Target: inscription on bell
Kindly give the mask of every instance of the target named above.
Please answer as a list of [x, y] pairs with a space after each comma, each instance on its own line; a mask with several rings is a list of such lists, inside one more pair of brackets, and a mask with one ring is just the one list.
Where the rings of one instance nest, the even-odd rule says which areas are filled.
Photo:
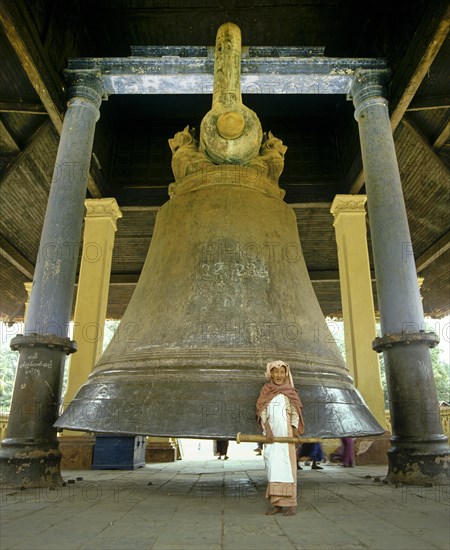
[[244, 242], [233, 241], [233, 242], [227, 241], [223, 240], [209, 241], [199, 246], [199, 253], [202, 260], [202, 264], [209, 266], [213, 264], [226, 263], [227, 261], [234, 262], [241, 265], [247, 262], [259, 260], [268, 265], [281, 262], [294, 263], [300, 261], [302, 254], [301, 248], [298, 242], [265, 241], [259, 242], [252, 241]]

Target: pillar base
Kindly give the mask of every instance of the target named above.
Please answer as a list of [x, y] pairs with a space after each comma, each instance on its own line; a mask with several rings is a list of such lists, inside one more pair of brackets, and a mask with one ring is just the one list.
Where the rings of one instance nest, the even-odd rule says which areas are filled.
[[93, 435], [77, 436], [59, 436], [59, 447], [62, 455], [61, 464], [61, 470], [70, 470], [74, 469], [81, 470], [90, 470], [92, 465], [93, 455], [93, 451], [95, 443], [95, 439]]
[[55, 487], [64, 485], [60, 470], [61, 455], [57, 443], [54, 445], [31, 445], [17, 443], [13, 440], [6, 439], [2, 443], [0, 454], [0, 486], [7, 489], [20, 488]]
[[371, 438], [367, 438], [356, 439], [355, 446], [355, 464], [359, 466], [366, 465], [388, 465], [388, 460], [387, 453], [390, 448], [390, 443], [391, 433], [386, 432], [382, 435]]
[[388, 450], [388, 457], [389, 469], [386, 479], [393, 483], [399, 483], [415, 485], [424, 485], [430, 483], [437, 485], [448, 485], [450, 481], [450, 448], [444, 443], [435, 445], [435, 449], [430, 443], [423, 445], [422, 449], [420, 445], [400, 446], [394, 446]]

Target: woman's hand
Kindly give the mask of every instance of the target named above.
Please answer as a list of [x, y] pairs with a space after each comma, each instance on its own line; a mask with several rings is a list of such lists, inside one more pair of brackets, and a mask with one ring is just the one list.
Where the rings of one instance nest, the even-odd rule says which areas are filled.
[[293, 437], [297, 438], [301, 437], [300, 436], [298, 429], [294, 426], [292, 426], [292, 429]]

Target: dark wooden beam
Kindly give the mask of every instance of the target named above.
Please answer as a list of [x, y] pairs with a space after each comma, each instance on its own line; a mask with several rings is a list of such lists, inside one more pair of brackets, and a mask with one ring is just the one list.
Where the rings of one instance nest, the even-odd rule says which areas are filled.
[[450, 231], [449, 231], [444, 235], [437, 241], [424, 253], [416, 260], [416, 269], [419, 274], [422, 271], [437, 259], [448, 250], [450, 249]]
[[15, 52], [23, 68], [33, 87], [36, 91], [52, 122], [59, 133], [61, 132], [63, 116], [62, 98], [62, 94], [57, 95], [56, 86], [49, 75], [48, 68], [52, 66], [44, 57], [40, 47], [39, 49], [40, 42], [35, 38], [23, 19], [23, 14], [19, 9], [17, 2], [5, 1], [2, 5], [0, 12], [0, 24], [8, 40]]
[[127, 212], [127, 211], [131, 212], [136, 211], [152, 211], [156, 212], [158, 211], [160, 207], [158, 206], [120, 206], [120, 210], [123, 212]]
[[447, 37], [450, 29], [450, 8], [447, 0], [438, 0], [440, 1], [427, 3], [426, 13], [423, 17], [406, 54], [399, 65], [391, 82], [393, 110], [390, 115], [392, 131], [395, 130], [415, 95], [420, 85], [427, 74], [434, 60], [439, 52]]
[[30, 280], [34, 279], [33, 278], [34, 272], [34, 266], [23, 257], [21, 253], [2, 236], [0, 234], [0, 255], [4, 257], [6, 260], [23, 274]]
[[132, 285], [136, 285], [140, 276], [140, 273], [129, 273], [127, 274], [111, 274], [110, 281], [110, 285], [115, 286]]
[[440, 150], [449, 139], [450, 137], [450, 121], [448, 121], [432, 145], [435, 150]]
[[294, 203], [288, 203], [290, 207], [294, 209], [295, 210], [299, 209], [303, 210], [314, 209], [325, 209], [329, 211], [331, 207], [332, 202], [326, 201], [328, 202], [316, 202]]
[[405, 116], [401, 122], [403, 126], [407, 129], [410, 134], [414, 136], [414, 137], [427, 152], [427, 155], [433, 159], [441, 168], [447, 175], [449, 182], [450, 180], [450, 171], [446, 164], [443, 160], [437, 153], [428, 140], [416, 125], [409, 117]]
[[339, 271], [308, 271], [310, 279], [313, 284], [330, 283], [339, 283]]
[[0, 181], [0, 185], [22, 162], [30, 153], [32, 153], [40, 139], [48, 132], [50, 131], [52, 125], [50, 120], [47, 118], [35, 132], [29, 140], [26, 145], [24, 149], [16, 156], [6, 168], [2, 175]]
[[20, 148], [0, 118], [0, 151], [10, 153], [20, 153]]
[[450, 108], [450, 96], [444, 95], [439, 95], [441, 96], [415, 97], [413, 98], [406, 111], [415, 111], [435, 109], [443, 109]]
[[[393, 133], [400, 122], [425, 76], [446, 39], [450, 29], [450, 9], [446, 0], [439, 0], [439, 5], [435, 2], [429, 4], [406, 54], [397, 69], [391, 83], [391, 88], [393, 92], [390, 102], [393, 108], [390, 115], [391, 125]], [[364, 184], [364, 175], [362, 169], [361, 153], [358, 153], [345, 179], [344, 188], [351, 194], [358, 194]]]
[[[30, 17], [25, 3], [20, 3], [3, 0], [0, 12], [0, 24], [8, 40], [15, 52], [30, 82], [37, 93], [56, 130], [60, 134], [62, 129], [64, 106], [64, 84], [59, 76], [53, 68], [53, 65], [46, 54], [32, 20]], [[90, 173], [87, 184], [89, 192], [93, 198], [101, 198], [102, 192]]]
[[9, 100], [0, 100], [0, 112], [13, 113], [27, 114], [34, 115], [48, 115], [43, 104], [27, 102], [19, 100], [17, 101]]

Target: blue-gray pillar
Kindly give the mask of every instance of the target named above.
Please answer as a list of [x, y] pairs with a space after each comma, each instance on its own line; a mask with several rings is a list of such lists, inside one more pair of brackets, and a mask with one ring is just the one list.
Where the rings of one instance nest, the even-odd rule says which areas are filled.
[[414, 483], [448, 483], [450, 450], [442, 428], [429, 348], [437, 344], [436, 334], [424, 332], [424, 318], [400, 177], [389, 117], [384, 82], [388, 76], [386, 71], [361, 70], [356, 74], [352, 89], [352, 95], [355, 108], [355, 117], [358, 122], [365, 181], [382, 335], [374, 341], [374, 350], [384, 353], [393, 435], [388, 453], [389, 463], [388, 479], [394, 482]]
[[59, 415], [63, 370], [66, 355], [76, 350], [75, 343], [68, 338], [68, 334], [84, 208], [84, 203], [95, 129], [103, 93], [102, 83], [99, 73], [90, 70], [77, 72], [67, 71], [66, 77], [68, 84], [68, 107], [64, 120], [41, 238], [25, 328], [25, 335], [20, 335], [13, 339], [10, 347], [20, 351], [6, 438], [2, 441], [0, 453], [0, 484], [9, 487], [47, 487], [61, 484], [60, 462], [61, 458], [54, 423]]

